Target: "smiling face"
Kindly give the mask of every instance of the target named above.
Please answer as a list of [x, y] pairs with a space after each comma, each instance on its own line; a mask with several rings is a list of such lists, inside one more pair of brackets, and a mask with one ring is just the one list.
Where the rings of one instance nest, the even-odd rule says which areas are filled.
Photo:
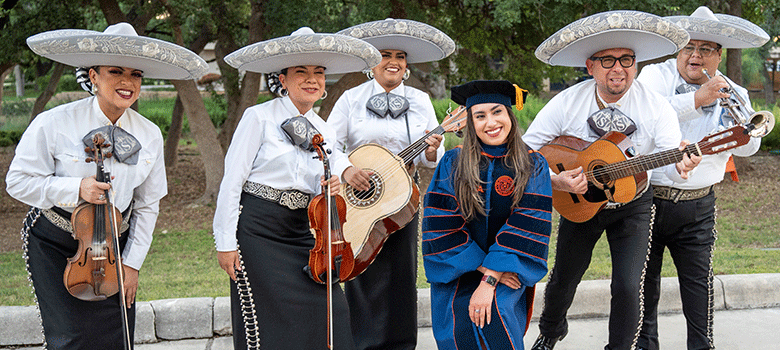
[[[722, 59], [722, 49], [718, 49], [717, 43], [701, 40], [690, 40], [686, 47], [677, 54], [677, 68], [679, 73], [687, 83], [702, 85], [710, 79], [701, 71], [705, 68], [710, 76], [714, 76], [716, 70]], [[703, 49], [707, 52], [709, 48], [715, 50], [708, 56], [703, 56], [699, 49]], [[693, 51], [688, 49], [693, 47]]]
[[325, 67], [319, 66], [297, 66], [295, 67], [290, 67], [286, 69], [286, 74], [280, 74], [279, 79], [281, 84], [288, 92], [289, 97], [302, 115], [312, 109], [315, 102], [321, 98], [325, 90]]
[[115, 122], [139, 97], [143, 73], [141, 70], [123, 67], [111, 66], [101, 66], [89, 69], [89, 76], [92, 83], [95, 87], [97, 99], [101, 109], [112, 122]]
[[512, 127], [512, 121], [505, 105], [496, 103], [484, 103], [474, 105], [470, 107], [471, 115], [475, 133], [480, 140], [485, 144], [494, 146], [506, 143]]
[[407, 68], [406, 53], [400, 50], [386, 49], [379, 50], [382, 56], [382, 61], [376, 66], [372, 70], [375, 80], [388, 92], [397, 87], [401, 84], [405, 72]]
[[[620, 62], [616, 62], [611, 68], [604, 68], [601, 61], [595, 61], [588, 58], [586, 61], [586, 66], [589, 74], [593, 76], [602, 99], [609, 103], [617, 102], [630, 87], [637, 73], [637, 66], [635, 61], [630, 67], [623, 67]], [[617, 48], [599, 51], [590, 57], [603, 57], [610, 56], [618, 59], [626, 55], [630, 56], [634, 54], [633, 50], [622, 48]]]

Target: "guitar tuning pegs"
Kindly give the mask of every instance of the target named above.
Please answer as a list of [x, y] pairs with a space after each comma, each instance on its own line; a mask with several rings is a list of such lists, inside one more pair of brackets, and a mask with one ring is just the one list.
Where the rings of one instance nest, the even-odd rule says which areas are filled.
[[111, 158], [112, 156], [112, 152], [107, 152], [104, 156], [107, 158]]
[[93, 153], [93, 149], [90, 147], [85, 147], [85, 149], [84, 149], [86, 153]]
[[95, 161], [94, 158], [90, 157], [89, 157], [85, 159], [85, 162], [90, 163]]

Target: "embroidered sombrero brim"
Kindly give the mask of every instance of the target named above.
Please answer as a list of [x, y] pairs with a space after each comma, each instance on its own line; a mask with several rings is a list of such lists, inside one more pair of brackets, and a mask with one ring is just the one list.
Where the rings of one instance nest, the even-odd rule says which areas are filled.
[[278, 72], [285, 68], [311, 65], [322, 66], [326, 68], [326, 74], [337, 74], [360, 71], [372, 68], [381, 61], [381, 56], [378, 50], [366, 42], [355, 38], [337, 34], [323, 33], [314, 33], [310, 28], [302, 28], [290, 35], [260, 42], [249, 45], [225, 56], [225, 61], [230, 65], [240, 70], [264, 73]]
[[638, 11], [610, 11], [589, 16], [576, 21], [564, 27], [548, 38], [536, 49], [535, 54], [538, 59], [551, 65], [577, 67], [584, 67], [586, 59], [599, 51], [615, 48], [626, 48], [634, 51], [637, 61], [644, 61], [675, 53], [688, 43], [689, 37], [685, 30], [658, 16]]
[[724, 48], [752, 48], [761, 46], [769, 40], [769, 36], [762, 28], [747, 20], [734, 16], [723, 14], [713, 14], [711, 10], [705, 6], [701, 6], [689, 16], [669, 16], [664, 18], [687, 30], [691, 40], [701, 40], [714, 42], [721, 45]]
[[74, 67], [117, 66], [143, 70], [145, 78], [182, 80], [199, 78], [207, 72], [208, 66], [204, 59], [184, 47], [165, 41], [137, 35], [134, 29], [127, 23], [120, 23], [108, 27], [105, 32], [75, 29], [55, 30], [37, 34], [27, 38], [27, 44], [37, 55]]
[[378, 50], [389, 49], [405, 51], [407, 63], [418, 63], [435, 61], [443, 59], [453, 53], [455, 49], [455, 43], [449, 36], [440, 30], [427, 24], [410, 20], [398, 19], [385, 19], [356, 25], [340, 31], [336, 34], [342, 34], [364, 40], [375, 46]]

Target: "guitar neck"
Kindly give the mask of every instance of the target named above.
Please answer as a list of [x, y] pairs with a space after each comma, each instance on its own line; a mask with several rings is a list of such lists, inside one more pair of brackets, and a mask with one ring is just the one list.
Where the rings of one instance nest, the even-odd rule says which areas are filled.
[[683, 151], [675, 148], [648, 155], [642, 155], [623, 161], [612, 163], [593, 171], [605, 172], [613, 179], [621, 178], [658, 168], [681, 161], [684, 154], [700, 154], [699, 145], [703, 141], [696, 144], [688, 144]]
[[427, 138], [434, 134], [443, 135], [445, 132], [444, 128], [440, 125], [435, 128], [419, 139], [398, 153], [398, 156], [401, 157], [406, 165], [410, 165], [415, 157], [427, 149], [428, 145], [425, 141]]

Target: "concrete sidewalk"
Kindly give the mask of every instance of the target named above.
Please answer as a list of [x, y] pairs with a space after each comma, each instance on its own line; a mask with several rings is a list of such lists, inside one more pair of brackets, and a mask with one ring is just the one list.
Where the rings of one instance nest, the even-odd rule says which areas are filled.
[[[780, 349], [780, 274], [724, 275], [715, 277], [715, 342], [719, 349]], [[188, 298], [139, 302], [137, 306], [136, 339], [136, 350], [167, 350], [172, 349], [225, 350], [232, 349], [229, 306], [228, 298]], [[560, 344], [555, 349], [602, 349], [607, 339], [607, 318], [609, 311], [609, 279], [581, 282], [569, 313], [570, 333]], [[40, 349], [42, 338], [36, 307], [0, 307], [0, 348]], [[663, 314], [659, 317], [661, 344], [664, 349], [685, 349], [685, 321], [680, 311], [679, 287], [676, 278], [663, 278], [659, 312]], [[430, 350], [436, 349], [431, 330], [430, 291], [422, 288], [418, 293], [418, 318], [419, 336], [417, 349]], [[526, 348], [530, 346], [538, 334], [537, 318], [542, 307], [544, 282], [538, 285], [534, 311], [534, 319], [525, 338]]]

